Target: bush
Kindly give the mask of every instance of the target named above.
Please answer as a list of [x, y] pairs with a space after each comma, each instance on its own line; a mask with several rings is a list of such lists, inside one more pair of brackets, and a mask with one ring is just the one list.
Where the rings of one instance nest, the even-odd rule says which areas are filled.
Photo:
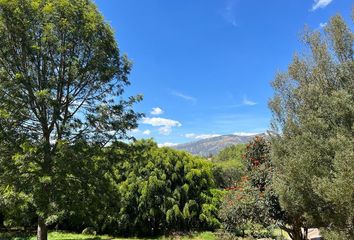
[[106, 155], [114, 165], [110, 177], [120, 196], [119, 209], [110, 217], [112, 226], [117, 226], [118, 233], [145, 235], [154, 235], [172, 231], [187, 231], [194, 229], [212, 230], [220, 226], [217, 214], [222, 192], [216, 189], [212, 173], [212, 164], [201, 158], [193, 156], [187, 153], [167, 148], [158, 148], [156, 144], [151, 141], [138, 141], [128, 146], [124, 152], [118, 145], [113, 145]]

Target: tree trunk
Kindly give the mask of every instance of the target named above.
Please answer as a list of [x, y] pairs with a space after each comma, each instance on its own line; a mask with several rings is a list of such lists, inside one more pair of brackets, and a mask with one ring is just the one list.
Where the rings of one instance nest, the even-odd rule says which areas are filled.
[[[43, 132], [44, 132], [43, 136], [45, 140], [44, 147], [44, 155], [42, 167], [42, 174], [45, 176], [52, 176], [51, 171], [51, 152], [50, 137], [50, 133], [45, 130], [44, 128]], [[43, 218], [42, 217], [38, 217], [37, 238], [37, 240], [47, 240], [48, 238], [48, 232], [47, 227]], [[47, 193], [46, 196], [41, 199], [41, 204], [40, 204], [42, 208], [47, 208], [49, 205], [49, 196], [51, 193], [50, 185], [47, 183], [43, 183], [42, 186], [42, 191], [43, 193]]]
[[48, 230], [47, 232], [47, 227], [43, 219], [44, 218], [39, 217], [38, 220], [37, 236], [37, 240], [47, 240]]
[[0, 228], [3, 228], [4, 226], [4, 216], [1, 212], [0, 214]]
[[303, 240], [303, 236], [301, 228], [301, 226], [297, 224], [295, 224], [293, 230], [293, 240]]

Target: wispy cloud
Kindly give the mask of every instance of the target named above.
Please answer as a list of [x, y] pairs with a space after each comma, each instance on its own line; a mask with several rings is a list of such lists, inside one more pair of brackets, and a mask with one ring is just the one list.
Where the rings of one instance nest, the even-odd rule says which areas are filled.
[[223, 16], [226, 22], [230, 23], [233, 27], [237, 27], [237, 23], [235, 15], [235, 12], [236, 0], [229, 0], [226, 5], [224, 9]]
[[178, 145], [177, 143], [165, 142], [166, 143], [162, 143], [158, 144], [158, 147], [172, 147]]
[[181, 123], [175, 120], [168, 119], [164, 118], [155, 117], [151, 118], [148, 117], [144, 118], [143, 117], [142, 122], [143, 124], [147, 124], [155, 127], [159, 127], [158, 130], [160, 134], [164, 135], [168, 135], [172, 132], [172, 128], [175, 127], [181, 127], [182, 125]]
[[215, 106], [211, 108], [215, 109], [230, 109], [243, 107], [248, 106], [253, 106], [258, 104], [258, 103], [254, 101], [249, 99], [245, 94], [240, 102], [240, 100], [237, 100], [232, 96], [229, 102], [231, 102], [231, 104], [227, 105]]
[[314, 0], [314, 2], [311, 10], [314, 11], [320, 8], [323, 8], [330, 4], [333, 0]]
[[236, 132], [234, 133], [233, 134], [233, 135], [242, 136], [253, 136], [261, 133], [257, 132], [259, 133], [255, 132]]
[[150, 135], [151, 134], [151, 130], [146, 130], [142, 132], [144, 135]]
[[130, 131], [134, 133], [139, 133], [141, 131], [137, 128], [134, 129]]
[[172, 94], [173, 95], [180, 98], [184, 99], [184, 100], [192, 102], [194, 105], [197, 101], [198, 100], [194, 97], [181, 93], [182, 92], [173, 91]]
[[327, 26], [327, 22], [323, 23], [322, 21], [319, 25], [320, 28], [323, 28]]
[[247, 96], [244, 96], [242, 102], [243, 105], [252, 106], [256, 105], [257, 103], [247, 98]]
[[185, 134], [184, 137], [191, 139], [195, 139], [198, 140], [203, 139], [207, 139], [209, 138], [221, 136], [220, 134], [203, 134], [187, 133], [189, 134]]
[[160, 115], [164, 113], [164, 112], [161, 108], [157, 107], [156, 108], [152, 108], [152, 112], [151, 110], [150, 114], [155, 115]]

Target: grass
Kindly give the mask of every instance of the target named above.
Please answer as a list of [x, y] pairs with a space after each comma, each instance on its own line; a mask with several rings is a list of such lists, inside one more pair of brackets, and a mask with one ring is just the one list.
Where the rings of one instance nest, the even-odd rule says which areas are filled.
[[[117, 238], [106, 235], [99, 235], [101, 236], [79, 234], [75, 233], [61, 232], [50, 232], [48, 238], [50, 240], [172, 240], [217, 240], [217, 234], [210, 232], [206, 232], [194, 233], [186, 235], [181, 235], [165, 236], [153, 238]], [[0, 232], [0, 240], [36, 240], [35, 233], [30, 233], [18, 232]], [[278, 229], [274, 229], [271, 235], [279, 237], [282, 236], [284, 237], [281, 239], [290, 239], [288, 235], [284, 231], [282, 232]], [[249, 239], [248, 237], [244, 240]]]
[[202, 240], [215, 240], [217, 239], [214, 233], [210, 232], [201, 232], [203, 233], [196, 234], [192, 236], [186, 238], [182, 238], [183, 240], [185, 239]]
[[[148, 240], [148, 238], [141, 239], [137, 238], [115, 238], [107, 235], [99, 236], [79, 234], [62, 232], [50, 232], [48, 236], [48, 240], [129, 240], [127, 239], [136, 240]], [[216, 240], [215, 235], [211, 232], [202, 232], [184, 236], [162, 237], [158, 237], [150, 240], [166, 240], [170, 239], [187, 240]], [[31, 233], [15, 232], [5, 232], [0, 234], [0, 240], [36, 240], [35, 234]]]

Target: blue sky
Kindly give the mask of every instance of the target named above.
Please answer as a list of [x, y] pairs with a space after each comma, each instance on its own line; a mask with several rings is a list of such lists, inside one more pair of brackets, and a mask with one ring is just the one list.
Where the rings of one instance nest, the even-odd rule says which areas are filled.
[[138, 111], [146, 113], [146, 117], [140, 121], [139, 129], [131, 133], [138, 138], [154, 138], [158, 143], [168, 145], [187, 142], [221, 134], [246, 133], [256, 133], [268, 130], [271, 116], [267, 103], [272, 95], [270, 83], [277, 71], [285, 70], [295, 52], [301, 50], [302, 46], [298, 38], [305, 24], [314, 29], [321, 29], [332, 15], [339, 13], [350, 23], [352, 0], [346, 0], [174, 0], [97, 0], [95, 1], [106, 20], [115, 30], [120, 49], [133, 61], [133, 69], [130, 78], [132, 85], [125, 90], [127, 95], [143, 94], [145, 99], [134, 108]]

